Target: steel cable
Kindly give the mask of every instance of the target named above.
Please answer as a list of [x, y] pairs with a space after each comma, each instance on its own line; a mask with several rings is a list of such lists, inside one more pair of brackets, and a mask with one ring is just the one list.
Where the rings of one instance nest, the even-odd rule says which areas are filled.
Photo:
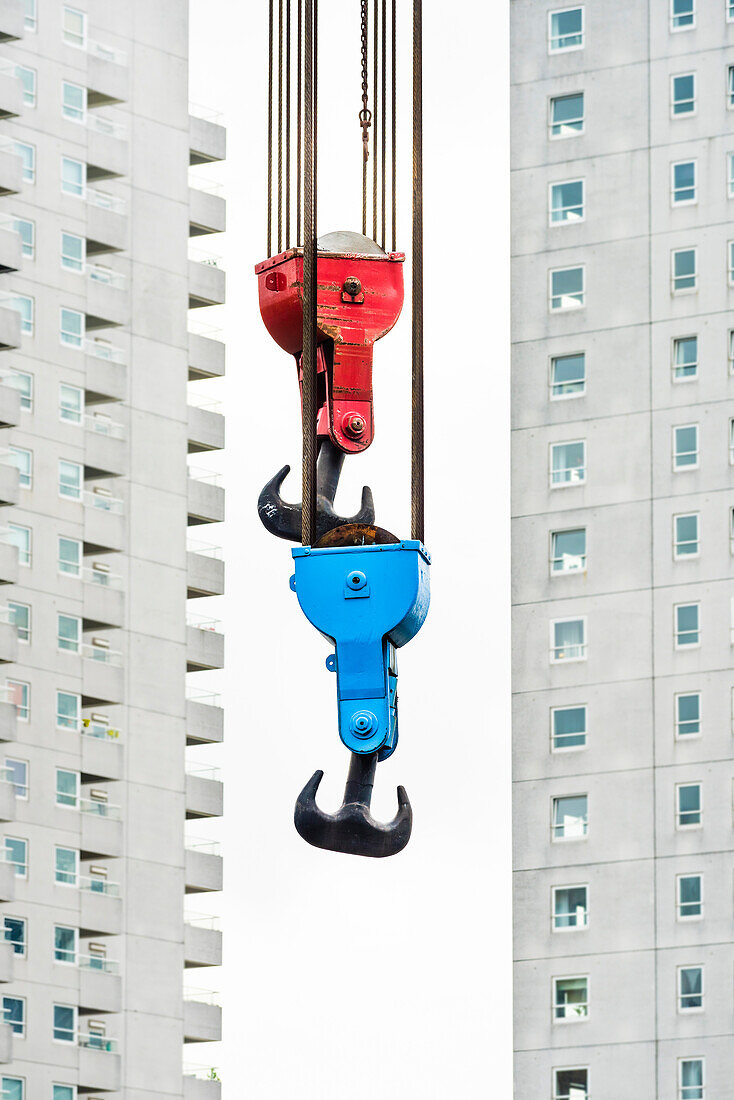
[[269, 70], [268, 93], [268, 144], [267, 167], [267, 222], [266, 245], [266, 256], [271, 257], [272, 235], [272, 171], [273, 149], [273, 49], [274, 45], [273, 24], [273, 0], [269, 0]]
[[392, 216], [392, 252], [396, 251], [397, 229], [397, 102], [396, 94], [397, 86], [396, 12], [397, 0], [392, 0], [391, 11], [392, 36], [391, 47], [391, 114], [392, 136], [391, 164]]
[[424, 540], [424, 393], [423, 360], [423, 193], [422, 136], [422, 0], [413, 0], [413, 178], [412, 201], [412, 401], [411, 474], [411, 530], [413, 539]]
[[303, 0], [297, 0], [298, 11], [297, 24], [297, 86], [296, 155], [297, 159], [296, 172], [296, 244], [301, 244], [302, 206], [302, 50]]
[[282, 250], [283, 193], [283, 0], [279, 0], [278, 34], [279, 38], [278, 49], [278, 159], [277, 171], [278, 185], [277, 208], [277, 249], [279, 254]]
[[304, 57], [304, 138], [303, 145], [304, 197], [303, 314], [302, 385], [302, 432], [303, 448], [302, 471], [302, 544], [311, 546], [315, 540], [316, 520], [316, 464], [317, 450], [316, 427], [317, 405], [316, 323], [317, 205], [317, 116], [317, 0], [305, 0]]
[[290, 246], [290, 220], [291, 184], [291, 158], [290, 154], [291, 140], [291, 0], [285, 0], [286, 4], [286, 59], [285, 63], [286, 83], [285, 118], [285, 246], [287, 250]]
[[373, 41], [373, 157], [372, 205], [373, 239], [377, 243], [378, 231], [378, 146], [379, 124], [379, 87], [378, 83], [379, 71], [378, 65], [379, 61], [379, 0], [374, 0]]
[[387, 88], [386, 83], [387, 49], [387, 0], [382, 0], [381, 27], [381, 96], [383, 107], [383, 125], [381, 129], [381, 247], [385, 250], [386, 240], [386, 149], [387, 119]]

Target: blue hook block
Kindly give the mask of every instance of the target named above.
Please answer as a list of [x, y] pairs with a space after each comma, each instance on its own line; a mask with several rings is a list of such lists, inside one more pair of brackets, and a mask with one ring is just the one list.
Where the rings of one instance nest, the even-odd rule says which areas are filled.
[[296, 572], [290, 583], [308, 620], [335, 646], [334, 665], [336, 671], [340, 737], [347, 748], [362, 755], [378, 751], [382, 760], [392, 752], [397, 741], [397, 670], [394, 651], [412, 639], [426, 620], [430, 599], [429, 576], [430, 556], [418, 540], [409, 540], [394, 544], [327, 548], [293, 547]]

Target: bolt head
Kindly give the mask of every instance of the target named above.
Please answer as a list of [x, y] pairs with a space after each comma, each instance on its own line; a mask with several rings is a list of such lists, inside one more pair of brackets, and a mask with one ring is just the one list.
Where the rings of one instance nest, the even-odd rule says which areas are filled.
[[366, 432], [366, 419], [361, 415], [354, 412], [350, 412], [345, 414], [342, 420], [342, 427], [346, 435], [354, 439], [360, 438]]
[[345, 280], [343, 284], [343, 292], [350, 297], [355, 297], [360, 294], [362, 287], [360, 279], [353, 275], [349, 275]]
[[350, 727], [353, 734], [358, 737], [366, 739], [375, 733], [378, 727], [378, 721], [376, 715], [372, 712], [368, 710], [354, 712], [350, 722]]

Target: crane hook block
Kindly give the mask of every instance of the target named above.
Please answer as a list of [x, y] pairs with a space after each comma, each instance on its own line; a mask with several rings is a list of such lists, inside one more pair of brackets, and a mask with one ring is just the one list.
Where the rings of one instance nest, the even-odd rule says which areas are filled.
[[336, 647], [332, 664], [336, 672], [339, 731], [342, 742], [353, 753], [364, 755], [377, 752], [380, 760], [387, 759], [397, 744], [397, 668], [394, 651], [415, 637], [427, 616], [429, 604], [429, 554], [418, 540], [409, 540], [391, 544], [316, 548], [306, 546], [292, 549], [296, 572], [290, 583], [307, 618]]

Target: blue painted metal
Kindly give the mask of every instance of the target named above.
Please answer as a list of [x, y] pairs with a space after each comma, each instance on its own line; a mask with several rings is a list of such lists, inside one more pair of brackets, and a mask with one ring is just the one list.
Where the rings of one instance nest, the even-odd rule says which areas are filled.
[[394, 544], [327, 548], [298, 547], [291, 549], [296, 571], [290, 582], [305, 616], [335, 647], [333, 658], [327, 658], [327, 667], [336, 672], [340, 737], [347, 748], [358, 754], [378, 753], [381, 760], [390, 755], [397, 742], [397, 667], [395, 650], [413, 639], [427, 617], [430, 596], [429, 577], [430, 556], [418, 540], [409, 540]]

